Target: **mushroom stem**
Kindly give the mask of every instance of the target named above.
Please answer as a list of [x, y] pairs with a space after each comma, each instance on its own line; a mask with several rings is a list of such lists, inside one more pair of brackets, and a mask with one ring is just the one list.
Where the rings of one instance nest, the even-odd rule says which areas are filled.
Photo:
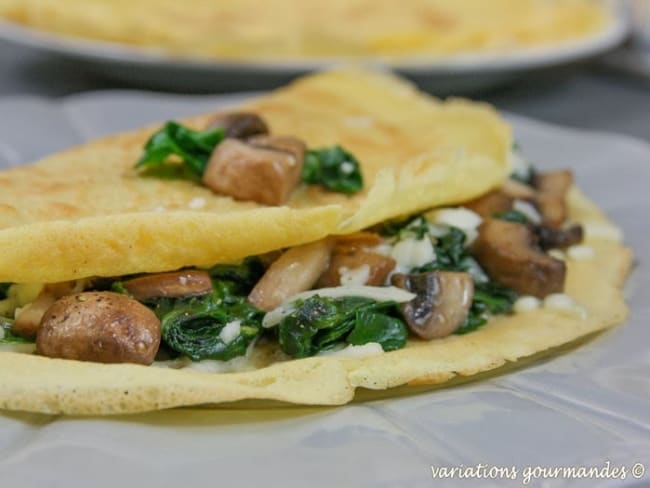
[[248, 297], [249, 302], [261, 310], [270, 311], [277, 307], [290, 297], [296, 294], [312, 288], [329, 263], [333, 243], [328, 239], [323, 239], [315, 242], [291, 248], [284, 253], [275, 261], [271, 265], [252, 290]]

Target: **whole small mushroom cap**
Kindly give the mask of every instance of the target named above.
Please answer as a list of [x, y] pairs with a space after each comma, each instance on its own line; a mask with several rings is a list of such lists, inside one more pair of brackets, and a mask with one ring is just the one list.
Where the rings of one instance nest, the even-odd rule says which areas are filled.
[[269, 133], [268, 127], [264, 120], [256, 114], [251, 112], [228, 112], [216, 115], [208, 124], [206, 128], [209, 129], [223, 128], [225, 137], [243, 139], [254, 136]]
[[148, 365], [152, 363], [158, 350], [161, 338], [160, 321], [150, 309], [128, 296], [111, 292], [84, 292], [60, 298], [45, 312], [38, 331], [36, 340], [37, 352], [47, 357], [106, 363], [135, 363]]

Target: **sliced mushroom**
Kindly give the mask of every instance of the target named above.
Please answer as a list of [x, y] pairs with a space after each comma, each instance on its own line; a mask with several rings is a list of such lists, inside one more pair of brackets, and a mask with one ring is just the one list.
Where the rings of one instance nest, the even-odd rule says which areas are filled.
[[268, 311], [272, 310], [281, 304], [290, 297], [298, 293], [311, 289], [329, 263], [332, 247], [332, 243], [328, 238], [312, 243], [291, 248], [284, 253], [275, 261], [271, 265], [250, 293], [248, 297], [249, 302], [261, 310]]
[[142, 301], [158, 297], [183, 297], [203, 295], [212, 292], [212, 284], [210, 276], [207, 271], [197, 270], [184, 270], [174, 272], [151, 274], [123, 281], [123, 285], [130, 294], [136, 299]]
[[135, 363], [148, 365], [153, 362], [161, 340], [160, 321], [151, 310], [137, 301], [124, 295], [110, 292], [86, 292], [67, 296], [56, 301], [47, 311], [43, 317], [36, 339], [37, 352], [48, 357], [107, 363]]
[[454, 332], [464, 323], [472, 303], [474, 292], [473, 280], [470, 274], [459, 272], [443, 272], [437, 271], [417, 274], [396, 274], [391, 277], [392, 284], [417, 294], [416, 298], [411, 301], [401, 305], [401, 311], [411, 331], [424, 339], [430, 339], [446, 337]]
[[567, 218], [568, 210], [566, 200], [568, 192], [573, 182], [573, 176], [570, 170], [536, 173], [534, 180], [534, 185], [537, 190], [536, 202], [542, 216], [544, 225], [554, 228], [560, 228]]
[[25, 338], [32, 339], [36, 336], [38, 330], [43, 316], [49, 307], [58, 299], [64, 296], [83, 290], [84, 284], [84, 280], [77, 280], [45, 285], [43, 289], [35, 300], [31, 303], [16, 311], [14, 323], [12, 327], [12, 332]]
[[463, 206], [477, 213], [484, 219], [488, 219], [499, 213], [504, 213], [512, 209], [514, 198], [499, 190], [495, 190], [483, 196], [466, 203]]
[[225, 137], [243, 139], [253, 136], [263, 134], [268, 134], [269, 130], [267, 125], [261, 117], [254, 113], [246, 112], [231, 112], [218, 114], [208, 123], [206, 129], [224, 128], [225, 132]]
[[382, 244], [383, 240], [382, 236], [379, 233], [363, 231], [336, 237], [336, 251], [341, 252], [359, 249], [367, 250]]
[[536, 247], [533, 231], [528, 226], [496, 219], [487, 219], [479, 228], [479, 235], [472, 248], [474, 255], [489, 276], [500, 283], [515, 290], [520, 294], [531, 295], [542, 298], [551, 293], [559, 293], [563, 291], [566, 271], [565, 263], [546, 254]]
[[527, 200], [533, 200], [536, 195], [535, 189], [525, 184], [520, 182], [513, 179], [507, 179], [504, 183], [501, 188], [501, 192], [514, 199]]
[[580, 243], [583, 239], [583, 229], [581, 225], [573, 225], [565, 229], [556, 229], [543, 225], [535, 226], [534, 230], [539, 246], [544, 250], [555, 248], [560, 248], [562, 249]]
[[[211, 156], [203, 177], [203, 183], [217, 193], [227, 195], [239, 200], [249, 200], [268, 205], [280, 205], [285, 202], [300, 180], [306, 147], [300, 140], [288, 137], [265, 137], [263, 147], [234, 139], [227, 139], [217, 146]], [[258, 145], [260, 138], [255, 138]]]
[[341, 250], [337, 247], [337, 251], [333, 254], [328, 267], [318, 281], [318, 287], [332, 287], [344, 285], [344, 277], [350, 273], [358, 273], [363, 282], [353, 283], [357, 285], [380, 286], [384, 284], [389, 274], [396, 267], [396, 262], [393, 258], [361, 249], [347, 249]]

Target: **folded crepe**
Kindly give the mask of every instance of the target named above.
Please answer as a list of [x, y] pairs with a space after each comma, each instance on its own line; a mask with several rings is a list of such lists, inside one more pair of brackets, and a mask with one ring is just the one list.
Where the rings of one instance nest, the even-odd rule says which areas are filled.
[[[351, 196], [330, 192], [319, 186], [299, 185], [284, 206], [272, 207], [219, 195], [193, 181], [146, 177], [133, 168], [154, 128], [115, 135], [48, 157], [35, 164], [0, 172], [0, 282], [27, 284], [53, 283], [93, 277], [115, 277], [237, 262], [242, 259], [366, 229], [390, 219], [415, 214], [431, 208], [455, 206], [484, 195], [504, 183], [510, 173], [512, 140], [509, 127], [486, 105], [459, 100], [442, 102], [421, 93], [393, 76], [356, 70], [343, 70], [308, 76], [240, 108], [260, 115], [275, 134], [291, 134], [312, 147], [340, 145], [359, 159], [365, 182], [363, 190]], [[254, 348], [249, 361], [257, 369], [241, 372], [207, 373], [191, 368], [176, 369], [130, 364], [99, 364], [14, 352], [0, 352], [0, 408], [56, 413], [86, 414], [136, 412], [186, 405], [222, 403], [245, 399], [269, 399], [295, 403], [333, 405], [351, 401], [356, 388], [385, 389], [404, 384], [433, 384], [490, 370], [517, 359], [545, 351], [624, 320], [627, 311], [620, 292], [632, 255], [620, 242], [620, 231], [574, 187], [569, 194], [569, 219], [583, 224], [588, 259], [567, 259], [565, 292], [580, 308], [544, 307], [525, 312], [496, 316], [475, 332], [428, 341], [410, 338], [405, 348], [367, 357], [320, 356], [286, 360], [271, 343]], [[213, 115], [209, 114], [182, 121], [191, 128], [204, 128]]]

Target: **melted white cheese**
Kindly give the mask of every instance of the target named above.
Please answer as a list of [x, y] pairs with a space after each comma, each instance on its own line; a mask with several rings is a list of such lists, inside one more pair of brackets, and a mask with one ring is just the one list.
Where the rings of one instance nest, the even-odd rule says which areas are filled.
[[435, 252], [430, 239], [426, 235], [423, 239], [416, 239], [411, 237], [398, 241], [393, 247], [391, 251], [391, 256], [396, 262], [395, 272], [410, 272], [411, 269], [435, 261]]
[[370, 267], [368, 264], [364, 264], [356, 268], [350, 269], [344, 266], [340, 267], [338, 270], [340, 277], [340, 285], [345, 286], [353, 286], [364, 285], [367, 283], [370, 276]]
[[436, 223], [455, 227], [461, 229], [466, 235], [466, 245], [470, 244], [475, 240], [478, 235], [477, 229], [482, 222], [482, 218], [476, 213], [469, 209], [462, 207], [457, 208], [445, 208], [437, 210], [431, 213], [432, 218]]
[[609, 240], [616, 242], [622, 242], [623, 238], [623, 235], [620, 229], [609, 224], [597, 223], [585, 223], [583, 226], [586, 238], [597, 238]]
[[188, 204], [189, 209], [198, 209], [202, 208], [206, 205], [206, 201], [205, 198], [199, 197], [195, 197], [197, 198], [193, 198]]
[[562, 250], [558, 249], [551, 249], [547, 251], [547, 254], [556, 259], [564, 261], [566, 260], [566, 256], [564, 252]]
[[567, 254], [571, 259], [580, 260], [588, 260], [594, 258], [595, 254], [594, 249], [587, 245], [576, 245], [568, 247]]
[[522, 296], [516, 300], [513, 306], [514, 311], [518, 313], [531, 311], [535, 310], [539, 308], [541, 304], [541, 300], [533, 296]]
[[523, 156], [518, 150], [512, 150], [509, 155], [509, 160], [512, 169], [512, 173], [521, 178], [527, 178], [530, 173], [531, 165]]
[[219, 337], [226, 345], [230, 344], [233, 341], [240, 335], [241, 329], [241, 320], [235, 320], [228, 323], [224, 326], [220, 332]]
[[554, 293], [556, 294], [551, 294], [545, 297], [543, 301], [543, 306], [545, 309], [563, 313], [585, 319], [587, 316], [587, 310], [583, 306], [576, 304], [572, 297], [563, 293]]

